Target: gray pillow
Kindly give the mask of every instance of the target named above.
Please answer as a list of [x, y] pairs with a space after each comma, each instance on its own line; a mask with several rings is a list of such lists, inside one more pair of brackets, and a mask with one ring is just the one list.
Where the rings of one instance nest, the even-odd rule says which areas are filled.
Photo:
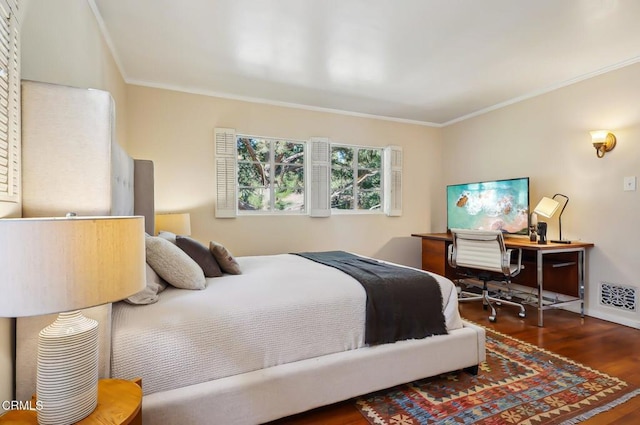
[[156, 272], [161, 277], [174, 287], [185, 289], [204, 289], [206, 285], [206, 280], [203, 271], [197, 263], [182, 250], [167, 240], [160, 237], [148, 237], [145, 239], [146, 245], [146, 258], [148, 263]]
[[196, 240], [186, 236], [177, 235], [176, 238], [176, 245], [191, 257], [202, 269], [206, 277], [217, 277], [222, 276], [221, 268], [213, 255], [208, 248]]
[[151, 304], [157, 302], [159, 298], [158, 294], [167, 288], [167, 282], [158, 275], [148, 263], [146, 265], [146, 288], [124, 300], [127, 303], [139, 305]]
[[219, 264], [222, 271], [227, 273], [236, 275], [241, 274], [239, 263], [237, 261], [229, 251], [222, 245], [216, 242], [212, 241], [210, 243], [209, 249]]

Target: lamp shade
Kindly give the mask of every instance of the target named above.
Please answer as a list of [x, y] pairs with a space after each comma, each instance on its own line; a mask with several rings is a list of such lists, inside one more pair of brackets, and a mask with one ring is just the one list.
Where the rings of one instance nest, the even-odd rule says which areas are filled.
[[604, 143], [606, 140], [609, 133], [610, 135], [610, 130], [594, 130], [590, 132], [593, 144], [594, 143]]
[[534, 212], [545, 217], [549, 218], [553, 216], [559, 207], [560, 203], [554, 199], [546, 197], [543, 197], [535, 208]]
[[161, 231], [166, 231], [171, 232], [177, 235], [191, 235], [190, 217], [190, 213], [168, 213], [166, 214], [158, 214], [155, 216], [156, 234]]
[[145, 285], [145, 246], [143, 217], [73, 217], [67, 218], [0, 219], [0, 293], [0, 317], [20, 317], [70, 311], [118, 301], [144, 289]]

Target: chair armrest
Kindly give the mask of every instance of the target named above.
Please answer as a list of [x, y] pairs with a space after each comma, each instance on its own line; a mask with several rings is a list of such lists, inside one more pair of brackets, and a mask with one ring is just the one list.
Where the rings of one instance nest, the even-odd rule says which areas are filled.
[[[505, 250], [505, 255], [502, 262], [502, 267], [505, 272], [505, 274], [513, 276], [517, 275], [523, 267], [522, 264], [522, 248], [510, 248]], [[517, 257], [516, 262], [517, 266], [517, 270], [511, 275], [510, 271], [511, 259], [513, 251], [517, 251]]]
[[447, 257], [448, 263], [451, 267], [456, 268], [456, 261], [454, 257], [454, 246], [453, 244], [449, 244], [448, 246], [448, 250]]

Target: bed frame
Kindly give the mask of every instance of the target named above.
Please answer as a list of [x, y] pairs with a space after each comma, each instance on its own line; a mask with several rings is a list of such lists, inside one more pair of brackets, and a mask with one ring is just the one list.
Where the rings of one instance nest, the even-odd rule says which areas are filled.
[[[143, 424], [253, 424], [262, 423], [406, 382], [454, 370], [477, 367], [485, 358], [485, 333], [483, 328], [465, 322], [464, 327], [445, 335], [357, 349], [277, 366], [173, 390], [146, 395], [143, 399]], [[145, 215], [147, 233], [153, 234], [153, 164], [149, 161], [132, 160], [115, 142], [113, 101], [107, 92], [24, 81], [23, 86], [23, 216], [60, 216], [71, 210], [81, 215]], [[47, 317], [18, 319], [16, 342], [16, 391], [18, 399], [29, 399], [35, 391], [35, 359], [34, 350], [38, 331], [54, 319]], [[101, 377], [109, 377], [111, 308], [106, 306], [91, 310], [87, 315], [99, 319], [101, 330]]]

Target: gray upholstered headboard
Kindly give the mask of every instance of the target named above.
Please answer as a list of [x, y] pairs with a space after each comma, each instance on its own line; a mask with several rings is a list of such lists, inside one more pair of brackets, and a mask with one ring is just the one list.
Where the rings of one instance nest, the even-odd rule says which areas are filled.
[[[154, 225], [153, 190], [153, 162], [133, 159], [115, 141], [115, 108], [113, 100], [108, 92], [29, 81], [22, 81], [22, 205], [23, 217], [49, 216], [64, 216], [68, 211], [83, 215], [144, 215], [146, 232], [152, 233]], [[27, 318], [18, 318], [16, 328], [16, 395], [18, 399], [29, 399], [35, 391], [35, 380], [37, 336], [42, 328], [53, 322], [55, 315]], [[111, 304], [86, 310], [84, 314], [100, 322], [100, 377], [108, 377], [110, 368]], [[135, 195], [134, 190], [142, 195]]]
[[154, 173], [153, 162], [149, 160], [140, 160], [136, 159], [134, 162], [134, 214], [144, 216], [145, 218], [145, 230], [147, 234], [154, 235], [155, 229], [155, 216], [154, 193]]

